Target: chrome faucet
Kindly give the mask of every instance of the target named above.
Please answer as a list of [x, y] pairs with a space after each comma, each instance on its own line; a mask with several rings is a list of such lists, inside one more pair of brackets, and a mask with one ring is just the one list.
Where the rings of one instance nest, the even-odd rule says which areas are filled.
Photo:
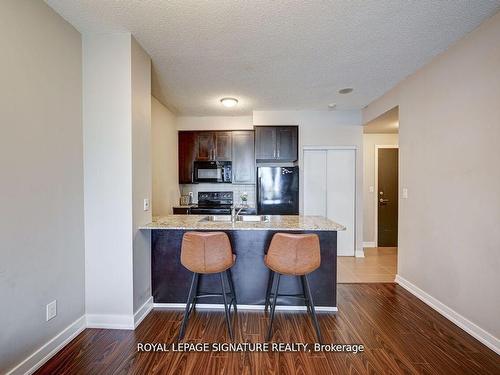
[[232, 223], [235, 223], [237, 221], [237, 217], [238, 217], [242, 209], [246, 207], [244, 206], [242, 206], [237, 209], [237, 207], [236, 206], [232, 206], [231, 209], [231, 219]]

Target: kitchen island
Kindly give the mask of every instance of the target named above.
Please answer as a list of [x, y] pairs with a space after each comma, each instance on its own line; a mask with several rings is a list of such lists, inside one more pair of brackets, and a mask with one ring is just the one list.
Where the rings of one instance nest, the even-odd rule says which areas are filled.
[[[228, 234], [237, 263], [231, 268], [239, 307], [258, 308], [264, 305], [269, 270], [264, 263], [264, 256], [267, 251], [273, 235], [278, 232], [297, 233], [313, 233], [319, 236], [321, 251], [321, 266], [308, 276], [315, 304], [319, 310], [336, 311], [336, 281], [337, 231], [346, 230], [343, 226], [325, 218], [317, 216], [284, 215], [247, 218], [243, 221], [232, 222], [223, 217], [209, 217], [202, 215], [171, 215], [154, 218], [153, 222], [140, 229], [152, 231], [152, 292], [154, 303], [161, 306], [182, 307], [186, 302], [192, 274], [180, 264], [180, 254], [183, 234], [187, 231], [222, 231]], [[300, 292], [301, 288], [298, 278], [284, 276], [280, 284], [280, 293], [293, 294]], [[215, 275], [202, 275], [200, 285], [200, 291], [220, 291], [220, 279]], [[301, 300], [284, 297], [279, 300], [279, 305], [292, 309], [306, 309]], [[209, 305], [222, 303], [218, 298], [207, 298], [203, 302]], [[259, 221], [245, 221], [254, 219]]]

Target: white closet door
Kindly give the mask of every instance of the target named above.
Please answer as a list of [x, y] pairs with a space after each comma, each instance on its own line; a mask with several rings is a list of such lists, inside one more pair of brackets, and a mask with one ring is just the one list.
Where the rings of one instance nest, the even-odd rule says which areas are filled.
[[337, 255], [342, 256], [355, 256], [355, 150], [345, 149], [339, 149], [337, 150], [327, 150], [327, 157], [327, 218], [335, 221], [347, 227], [347, 230], [338, 232], [337, 241]]
[[304, 215], [317, 215], [325, 217], [327, 216], [326, 206], [327, 196], [327, 173], [327, 154], [326, 150], [305, 150], [304, 155]]

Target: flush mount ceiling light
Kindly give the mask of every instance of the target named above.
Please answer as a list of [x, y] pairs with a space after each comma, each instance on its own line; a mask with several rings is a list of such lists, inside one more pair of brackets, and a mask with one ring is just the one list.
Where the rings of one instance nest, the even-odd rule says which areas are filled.
[[337, 92], [340, 94], [348, 94], [352, 92], [353, 90], [353, 88], [345, 88], [341, 89]]
[[331, 103], [329, 104], [328, 105], [329, 110], [330, 109], [334, 109], [336, 107], [336, 103]]
[[222, 98], [220, 101], [225, 107], [230, 108], [235, 106], [238, 104], [238, 100], [234, 98], [226, 97], [227, 98]]

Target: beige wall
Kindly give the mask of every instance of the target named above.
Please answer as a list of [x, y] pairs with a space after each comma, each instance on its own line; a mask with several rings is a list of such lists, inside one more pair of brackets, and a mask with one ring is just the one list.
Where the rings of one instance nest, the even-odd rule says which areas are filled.
[[[125, 325], [129, 324], [133, 313], [133, 275], [132, 154], [132, 125], [131, 36], [128, 32], [115, 34], [86, 34], [83, 38], [83, 56], [84, 102], [83, 111], [85, 176], [84, 174], [85, 208], [85, 269], [86, 277], [85, 292], [87, 320], [91, 326], [97, 326], [104, 321], [123, 321]], [[109, 223], [112, 223], [112, 236], [110, 232]], [[113, 270], [111, 278], [109, 270]]]
[[151, 296], [151, 235], [146, 231], [140, 231], [139, 227], [152, 221], [152, 209], [144, 210], [144, 199], [152, 200], [152, 170], [151, 115], [151, 59], [132, 36], [131, 41], [131, 70], [132, 102], [132, 197], [133, 231], [133, 311], [136, 312]]
[[[37, 350], [84, 314], [84, 233], [83, 210], [82, 70], [81, 35], [42, 1], [1, 0], [0, 6], [0, 146], [0, 373], [4, 373]], [[57, 299], [57, 317], [47, 322], [45, 318], [46, 304]], [[23, 373], [28, 368], [22, 367], [17, 370]]]
[[375, 145], [398, 145], [398, 134], [363, 134], [363, 239], [364, 243], [371, 243], [375, 241], [375, 214], [377, 194], [375, 192], [370, 192], [370, 187], [376, 189], [375, 184]]
[[176, 121], [178, 130], [244, 130], [248, 129], [252, 131], [253, 127], [252, 116], [179, 116]]
[[500, 299], [498, 288], [500, 284], [500, 232], [497, 227], [500, 222], [500, 149], [498, 145], [500, 134], [500, 14], [497, 14], [423, 68], [406, 79], [384, 97], [369, 105], [365, 112], [365, 122], [379, 115], [388, 107], [399, 105], [400, 129], [400, 186], [408, 188], [408, 199], [400, 200], [398, 273], [402, 277], [462, 316], [477, 326], [468, 325], [498, 350]]
[[179, 204], [178, 163], [178, 141], [175, 116], [155, 98], [151, 96], [152, 143], [152, 157], [153, 179], [152, 204], [153, 216], [162, 216], [172, 214], [172, 207]]

